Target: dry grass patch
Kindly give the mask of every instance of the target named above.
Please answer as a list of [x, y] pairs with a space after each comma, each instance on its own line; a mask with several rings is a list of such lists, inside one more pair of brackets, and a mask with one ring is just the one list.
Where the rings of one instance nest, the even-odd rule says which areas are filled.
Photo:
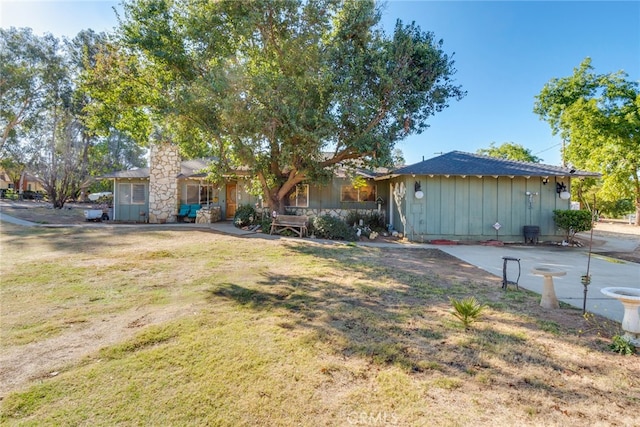
[[[5, 255], [10, 253], [12, 270], [3, 269], [2, 296], [2, 422], [6, 424], [97, 424], [211, 425], [344, 425], [381, 423], [401, 425], [549, 425], [586, 424], [633, 425], [640, 400], [640, 368], [637, 356], [624, 357], [610, 352], [600, 317], [585, 321], [577, 309], [545, 310], [538, 306], [539, 296], [526, 291], [502, 291], [499, 279], [436, 250], [371, 248], [286, 239], [272, 240], [235, 238], [201, 231], [161, 231], [148, 229], [30, 230], [3, 226], [1, 241]], [[451, 313], [450, 299], [470, 296], [487, 306], [481, 318], [466, 330]], [[58, 350], [76, 346], [78, 351], [67, 357]], [[47, 352], [59, 355], [52, 359], [42, 356]]]

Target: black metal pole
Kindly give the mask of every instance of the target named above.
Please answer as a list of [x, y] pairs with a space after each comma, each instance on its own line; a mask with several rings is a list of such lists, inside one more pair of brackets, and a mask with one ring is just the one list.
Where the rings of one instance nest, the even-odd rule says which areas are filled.
[[596, 199], [594, 193], [594, 199], [592, 211], [592, 227], [590, 231], [590, 236], [588, 257], [588, 261], [586, 275], [582, 277], [582, 281], [584, 288], [583, 311], [583, 317], [586, 313], [586, 306], [588, 287], [590, 283], [590, 278], [589, 274], [590, 268], [590, 262], [592, 250], [593, 233], [594, 225], [595, 227], [594, 215], [596, 207]]

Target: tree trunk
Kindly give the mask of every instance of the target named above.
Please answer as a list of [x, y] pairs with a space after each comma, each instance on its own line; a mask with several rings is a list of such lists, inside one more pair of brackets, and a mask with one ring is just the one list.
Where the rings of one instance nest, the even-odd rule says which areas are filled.
[[279, 198], [278, 193], [279, 193], [277, 189], [269, 189], [268, 192], [269, 207], [272, 212], [275, 211], [279, 215], [285, 213], [285, 206], [283, 202], [283, 199]]

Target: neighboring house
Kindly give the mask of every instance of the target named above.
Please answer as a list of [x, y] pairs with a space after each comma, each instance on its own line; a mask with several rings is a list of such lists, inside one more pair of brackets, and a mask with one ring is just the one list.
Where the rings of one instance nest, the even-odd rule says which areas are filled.
[[13, 182], [9, 176], [4, 170], [0, 169], [0, 190], [4, 190], [15, 187]]
[[4, 190], [11, 189], [15, 190], [18, 194], [22, 189], [22, 192], [44, 192], [44, 188], [39, 178], [27, 172], [23, 173], [22, 180], [14, 183], [11, 179], [9, 175], [6, 171], [0, 169], [0, 189], [4, 194]]
[[[595, 173], [541, 164], [506, 160], [485, 156], [454, 151], [431, 159], [395, 170], [388, 174], [376, 177], [377, 181], [388, 186], [389, 193], [398, 195], [390, 197], [388, 208], [392, 214], [390, 224], [413, 241], [428, 241], [441, 239], [474, 241], [496, 239], [513, 242], [524, 240], [524, 226], [539, 227], [538, 240], [558, 240], [564, 233], [557, 229], [553, 220], [553, 210], [570, 208], [570, 193], [571, 179], [601, 176]], [[501, 225], [496, 232], [495, 224]]]
[[[171, 223], [179, 221], [178, 214], [182, 204], [198, 204], [204, 207], [219, 207], [222, 219], [232, 219], [239, 206], [249, 204], [268, 211], [268, 206], [264, 205], [261, 199], [249, 194], [249, 177], [245, 171], [237, 171], [233, 175], [229, 175], [223, 185], [217, 186], [207, 182], [206, 175], [202, 170], [209, 165], [209, 159], [201, 159], [182, 161], [176, 146], [169, 143], [152, 147], [150, 157], [150, 167], [116, 172], [99, 178], [113, 180], [113, 220], [129, 222]], [[323, 186], [303, 184], [297, 186], [296, 190], [287, 201], [287, 213], [314, 216], [327, 214], [344, 218], [352, 210], [369, 213], [376, 211], [385, 214], [384, 204], [388, 197], [388, 185], [374, 181], [376, 174], [363, 170], [358, 170], [357, 174], [366, 180], [366, 185], [357, 189], [351, 185], [351, 178], [341, 171], [337, 172], [329, 185]]]

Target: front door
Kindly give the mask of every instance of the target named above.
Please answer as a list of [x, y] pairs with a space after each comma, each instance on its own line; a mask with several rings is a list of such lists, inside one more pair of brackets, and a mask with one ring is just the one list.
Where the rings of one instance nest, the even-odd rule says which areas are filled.
[[230, 183], [226, 185], [226, 219], [233, 219], [235, 215], [237, 207], [237, 187], [235, 183]]

